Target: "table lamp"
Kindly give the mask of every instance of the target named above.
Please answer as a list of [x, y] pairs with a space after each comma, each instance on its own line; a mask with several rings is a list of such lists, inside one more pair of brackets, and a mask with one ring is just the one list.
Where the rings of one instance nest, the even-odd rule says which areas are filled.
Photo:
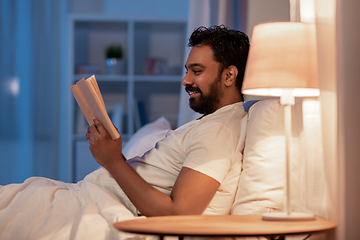
[[242, 89], [242, 93], [246, 95], [273, 96], [280, 97], [280, 103], [284, 106], [285, 148], [285, 173], [286, 179], [285, 184], [286, 200], [284, 204], [285, 212], [277, 212], [267, 213], [263, 215], [263, 220], [307, 220], [314, 219], [314, 215], [306, 213], [292, 212], [291, 206], [290, 177], [291, 111], [292, 105], [295, 105], [295, 97], [319, 96], [318, 81], [316, 43], [315, 28], [315, 24], [296, 22], [278, 22], [261, 24], [254, 27]]

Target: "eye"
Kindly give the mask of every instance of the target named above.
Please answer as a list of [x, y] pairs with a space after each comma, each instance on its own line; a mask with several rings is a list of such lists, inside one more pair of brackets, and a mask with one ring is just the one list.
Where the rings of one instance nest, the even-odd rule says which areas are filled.
[[193, 70], [193, 73], [196, 75], [198, 75], [202, 72], [198, 70], [197, 70]]

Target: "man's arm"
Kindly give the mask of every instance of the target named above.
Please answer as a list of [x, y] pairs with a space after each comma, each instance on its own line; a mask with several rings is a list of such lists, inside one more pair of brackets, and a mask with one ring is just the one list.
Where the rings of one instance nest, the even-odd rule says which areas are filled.
[[212, 199], [220, 185], [218, 181], [206, 175], [186, 167], [182, 168], [171, 193], [170, 196], [154, 188], [141, 178], [134, 169], [127, 164], [122, 154], [122, 139], [112, 140], [107, 132], [98, 120], [94, 119], [94, 124], [89, 129], [89, 134], [87, 134], [90, 144], [90, 149], [96, 161], [102, 166], [107, 169], [138, 210], [145, 216], [170, 215], [201, 214], [206, 208]]

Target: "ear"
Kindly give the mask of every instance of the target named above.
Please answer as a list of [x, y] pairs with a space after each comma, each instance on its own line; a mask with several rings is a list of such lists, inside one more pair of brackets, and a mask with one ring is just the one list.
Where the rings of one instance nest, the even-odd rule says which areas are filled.
[[236, 85], [236, 78], [238, 74], [238, 69], [233, 64], [226, 69], [224, 71], [225, 82], [225, 86], [229, 87], [234, 84]]

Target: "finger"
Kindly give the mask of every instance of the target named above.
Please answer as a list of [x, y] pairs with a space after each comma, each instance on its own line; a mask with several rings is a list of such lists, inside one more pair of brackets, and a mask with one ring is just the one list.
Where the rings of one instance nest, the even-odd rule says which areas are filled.
[[95, 138], [96, 137], [92, 137], [94, 136], [90, 133], [90, 127], [89, 127], [87, 132], [86, 133], [86, 138], [89, 143], [93, 142]]
[[89, 132], [88, 137], [89, 135], [88, 140], [88, 141], [90, 144], [95, 142], [96, 139], [100, 137], [100, 134], [97, 129], [94, 123], [93, 125], [92, 125], [88, 128]]
[[101, 134], [99, 135], [104, 135], [108, 134], [107, 130], [106, 130], [97, 118], [95, 118], [93, 119], [94, 123], [95, 127], [96, 125], [97, 131]]
[[89, 127], [88, 129], [85, 136], [88, 142], [90, 143], [91, 141], [90, 140], [90, 136]]
[[89, 139], [90, 135], [89, 127], [88, 129], [85, 136], [86, 136], [86, 139]]
[[98, 129], [97, 128], [95, 124], [92, 124], [88, 129], [90, 135], [99, 135]]

